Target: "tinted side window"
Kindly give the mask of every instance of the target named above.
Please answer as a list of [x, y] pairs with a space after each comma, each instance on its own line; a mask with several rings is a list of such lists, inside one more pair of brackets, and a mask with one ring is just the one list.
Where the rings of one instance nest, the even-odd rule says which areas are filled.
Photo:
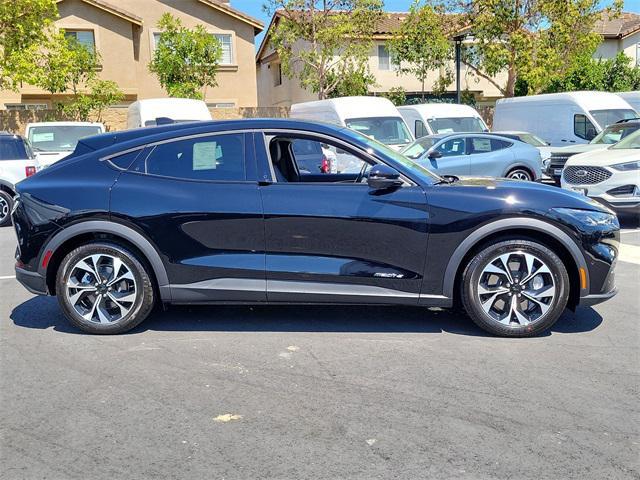
[[185, 139], [156, 145], [146, 160], [146, 173], [161, 176], [193, 180], [211, 181], [222, 180], [246, 180], [244, 161], [244, 138], [242, 134], [227, 134]]
[[504, 149], [509, 147], [513, 144], [512, 143], [498, 139], [491, 139], [491, 150], [494, 151]]
[[442, 155], [443, 157], [461, 155], [465, 154], [465, 142], [464, 138], [456, 138], [447, 141], [443, 143], [436, 148]]
[[429, 134], [426, 129], [424, 122], [420, 120], [416, 120], [415, 123], [415, 135], [416, 139], [425, 136]]
[[574, 134], [580, 138], [587, 140], [592, 140], [597, 134], [596, 128], [594, 126], [586, 116], [582, 114], [575, 114], [574, 117]]
[[20, 160], [29, 158], [25, 144], [21, 138], [10, 136], [0, 137], [0, 160]]

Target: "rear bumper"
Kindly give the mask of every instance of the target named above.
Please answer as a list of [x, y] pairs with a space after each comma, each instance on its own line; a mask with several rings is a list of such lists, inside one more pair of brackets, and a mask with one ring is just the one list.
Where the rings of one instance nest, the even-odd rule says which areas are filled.
[[40, 273], [28, 271], [16, 266], [15, 269], [17, 281], [23, 285], [29, 292], [40, 295], [48, 295], [48, 290], [45, 278]]

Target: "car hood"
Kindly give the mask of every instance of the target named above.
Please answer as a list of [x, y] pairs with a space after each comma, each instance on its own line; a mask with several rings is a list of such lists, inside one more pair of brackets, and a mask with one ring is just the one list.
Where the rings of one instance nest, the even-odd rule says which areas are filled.
[[566, 166], [574, 165], [595, 166], [608, 166], [628, 162], [640, 160], [640, 150], [636, 149], [609, 149], [601, 149], [572, 156], [567, 161]]
[[596, 150], [600, 150], [608, 148], [611, 144], [581, 144], [579, 145], [573, 145], [565, 147], [555, 148], [552, 149], [552, 154], [557, 155], [570, 155], [579, 154], [584, 152], [588, 152]]
[[457, 181], [447, 184], [437, 185], [446, 188], [455, 189], [456, 196], [467, 197], [464, 202], [477, 202], [478, 206], [483, 205], [493, 210], [500, 210], [504, 212], [532, 212], [545, 213], [554, 208], [567, 208], [608, 212], [606, 208], [597, 202], [579, 193], [540, 183], [487, 177], [460, 177]]

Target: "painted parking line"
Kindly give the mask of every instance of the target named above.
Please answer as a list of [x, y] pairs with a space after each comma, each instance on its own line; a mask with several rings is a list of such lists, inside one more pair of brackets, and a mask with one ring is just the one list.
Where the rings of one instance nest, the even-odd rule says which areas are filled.
[[8, 280], [17, 278], [14, 276], [16, 275], [10, 275], [8, 276], [0, 276], [0, 280]]

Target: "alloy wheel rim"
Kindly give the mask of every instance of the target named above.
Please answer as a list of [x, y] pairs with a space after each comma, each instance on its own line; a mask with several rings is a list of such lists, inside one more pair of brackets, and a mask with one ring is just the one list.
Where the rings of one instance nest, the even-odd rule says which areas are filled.
[[521, 180], [526, 181], [530, 180], [529, 176], [526, 172], [519, 170], [517, 170], [512, 173], [509, 178], [517, 180]]
[[0, 221], [4, 220], [7, 217], [9, 213], [9, 205], [5, 198], [1, 196], [0, 197]]
[[118, 257], [107, 254], [94, 254], [77, 261], [70, 270], [66, 285], [66, 294], [68, 302], [77, 313], [85, 320], [93, 323], [110, 324], [120, 321], [131, 311], [137, 296], [137, 285], [131, 268]]
[[483, 311], [494, 321], [506, 326], [515, 327], [528, 325], [543, 318], [554, 303], [557, 291], [554, 279], [550, 269], [546, 263], [537, 256], [527, 252], [517, 251], [496, 256], [483, 269], [479, 277], [477, 296]]

